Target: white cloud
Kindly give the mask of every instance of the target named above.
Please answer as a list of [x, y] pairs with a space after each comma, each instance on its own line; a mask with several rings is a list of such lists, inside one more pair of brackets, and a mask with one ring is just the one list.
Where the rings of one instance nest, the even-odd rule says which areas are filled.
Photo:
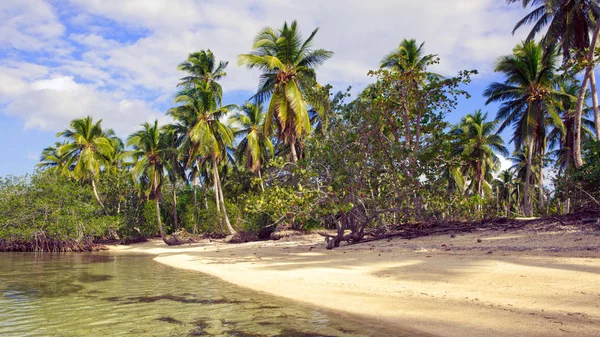
[[17, 1], [4, 1], [0, 2], [0, 49], [11, 48], [19, 50], [38, 50], [52, 47], [63, 33], [65, 28], [59, 21], [52, 7], [47, 3], [42, 0], [21, 0]]
[[89, 114], [95, 118], [104, 120], [103, 125], [109, 128], [113, 128], [120, 135], [124, 137], [133, 131], [140, 123], [158, 118], [164, 119], [163, 114], [155, 110], [144, 100], [124, 98], [123, 94], [119, 92], [110, 92], [99, 90], [94, 85], [78, 83], [70, 76], [55, 76], [48, 79], [33, 81], [26, 90], [7, 105], [5, 113], [9, 115], [18, 117], [24, 120], [26, 128], [34, 128], [46, 130], [59, 130], [65, 128], [72, 119], [84, 117]]
[[509, 169], [513, 166], [513, 164], [511, 160], [499, 154], [497, 154], [498, 157], [500, 161], [501, 166], [499, 172], [502, 171]]

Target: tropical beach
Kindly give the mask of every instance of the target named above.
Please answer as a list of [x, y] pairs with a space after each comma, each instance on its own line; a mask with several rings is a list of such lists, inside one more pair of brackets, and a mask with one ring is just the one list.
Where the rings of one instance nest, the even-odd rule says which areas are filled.
[[113, 246], [110, 250], [152, 254], [156, 262], [173, 267], [197, 271], [252, 290], [355, 315], [358, 319], [406, 329], [435, 336], [597, 336], [600, 330], [600, 313], [598, 279], [600, 268], [600, 251], [597, 244], [599, 232], [583, 232], [572, 229], [567, 231], [538, 232], [525, 230], [514, 232], [499, 231], [474, 234], [431, 236], [413, 240], [393, 239], [344, 247], [333, 251], [325, 250], [320, 235], [312, 235], [271, 242], [250, 243], [234, 245], [217, 242], [208, 242], [176, 247], [167, 247], [159, 241], [127, 246]]
[[491, 336], [600, 336], [600, 110], [595, 69], [600, 62], [600, 0], [562, 0], [290, 1], [127, 0], [79, 1], [26, 0], [0, 3], [0, 221], [0, 336], [205, 336], [270, 337]]

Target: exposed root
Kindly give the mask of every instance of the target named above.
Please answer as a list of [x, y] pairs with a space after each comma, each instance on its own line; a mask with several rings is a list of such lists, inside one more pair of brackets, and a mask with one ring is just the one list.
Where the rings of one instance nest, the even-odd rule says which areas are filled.
[[49, 237], [42, 231], [38, 231], [34, 233], [32, 240], [25, 240], [20, 238], [8, 239], [0, 239], [0, 251], [3, 252], [81, 252], [88, 251], [105, 250], [104, 246], [96, 244], [91, 240], [73, 241], [75, 240], [62, 240]]

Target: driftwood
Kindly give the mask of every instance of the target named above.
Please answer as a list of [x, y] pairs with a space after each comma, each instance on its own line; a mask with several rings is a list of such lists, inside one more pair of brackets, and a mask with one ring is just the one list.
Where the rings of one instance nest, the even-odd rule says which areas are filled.
[[519, 220], [513, 220], [505, 218], [500, 218], [485, 220], [473, 223], [465, 223], [455, 222], [451, 223], [439, 222], [399, 225], [396, 229], [382, 234], [368, 233], [364, 234], [370, 238], [358, 237], [352, 233], [340, 235], [338, 227], [338, 235], [333, 235], [323, 232], [317, 233], [325, 238], [327, 245], [327, 249], [332, 249], [340, 245], [335, 245], [336, 240], [346, 241], [348, 245], [364, 243], [397, 237], [405, 239], [413, 239], [436, 234], [452, 232], [457, 233], [479, 231], [486, 231], [501, 230], [505, 231], [522, 229], [528, 226], [535, 230], [546, 230], [557, 223], [564, 227], [588, 224], [596, 224], [600, 215], [600, 210], [593, 210], [584, 212], [571, 214], [560, 216], [550, 216], [537, 219]]

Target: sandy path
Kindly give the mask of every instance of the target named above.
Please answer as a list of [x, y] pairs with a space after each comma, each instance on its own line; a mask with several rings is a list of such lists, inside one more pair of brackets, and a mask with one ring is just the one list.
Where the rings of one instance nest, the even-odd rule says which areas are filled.
[[448, 235], [411, 240], [387, 240], [345, 247], [330, 251], [325, 250], [321, 239], [315, 236], [304, 237], [298, 241], [274, 241], [233, 245], [212, 242], [182, 247], [167, 247], [159, 241], [130, 246], [115, 246], [116, 250], [157, 254], [156, 261], [175, 267], [200, 271], [244, 287], [335, 310], [360, 315], [392, 325], [441, 336], [600, 336], [600, 253], [595, 247], [599, 246], [600, 236], [581, 233], [534, 233], [520, 232], [507, 235], [502, 232], [483, 235], [468, 234], [452, 238]]

